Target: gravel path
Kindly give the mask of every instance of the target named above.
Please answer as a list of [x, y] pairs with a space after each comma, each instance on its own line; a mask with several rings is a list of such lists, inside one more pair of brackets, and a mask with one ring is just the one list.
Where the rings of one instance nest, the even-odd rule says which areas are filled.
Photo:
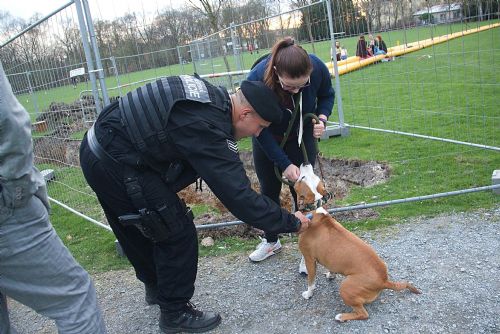
[[[368, 232], [360, 232], [361, 237], [371, 244], [388, 265], [392, 279], [412, 281], [424, 293], [419, 295], [403, 292], [384, 291], [377, 300], [366, 307], [371, 317], [367, 320], [339, 324], [333, 319], [337, 313], [349, 310], [338, 297], [339, 278], [328, 282], [323, 276], [318, 279], [315, 294], [309, 301], [300, 296], [306, 285], [305, 278], [296, 273], [300, 258], [296, 243], [287, 242], [282, 253], [260, 264], [249, 263], [245, 254], [200, 259], [196, 293], [193, 302], [202, 310], [211, 309], [221, 313], [224, 322], [212, 333], [426, 333], [500, 333], [500, 206], [495, 209], [445, 215], [433, 218], [415, 218], [403, 224]], [[110, 272], [94, 275], [98, 296], [104, 311], [109, 333], [159, 333], [157, 326], [159, 311], [158, 306], [146, 306], [143, 300], [143, 289], [131, 270]], [[54, 324], [21, 305], [11, 301], [11, 318], [20, 333], [56, 333]]]

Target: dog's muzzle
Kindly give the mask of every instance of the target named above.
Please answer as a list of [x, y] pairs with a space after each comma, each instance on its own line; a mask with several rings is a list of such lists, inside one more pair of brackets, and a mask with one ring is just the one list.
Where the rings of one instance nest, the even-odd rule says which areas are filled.
[[327, 201], [333, 198], [333, 194], [329, 192], [327, 194], [317, 201], [313, 203], [311, 203], [304, 205], [301, 211], [304, 212], [309, 212], [315, 210], [320, 207], [321, 207], [327, 203]]

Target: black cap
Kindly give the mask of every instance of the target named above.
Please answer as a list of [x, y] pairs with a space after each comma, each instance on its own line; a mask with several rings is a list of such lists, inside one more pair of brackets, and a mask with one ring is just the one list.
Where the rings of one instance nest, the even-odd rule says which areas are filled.
[[240, 88], [243, 94], [254, 110], [266, 121], [273, 123], [277, 123], [281, 122], [282, 114], [282, 108], [279, 102], [278, 97], [270, 88], [260, 81], [254, 81], [244, 80], [241, 84]]

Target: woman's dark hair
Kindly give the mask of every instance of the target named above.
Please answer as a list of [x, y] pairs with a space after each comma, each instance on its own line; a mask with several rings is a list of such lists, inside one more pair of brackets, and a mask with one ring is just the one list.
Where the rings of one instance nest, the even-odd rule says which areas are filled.
[[376, 36], [378, 40], [382, 41], [382, 39], [381, 35], [378, 35]]
[[264, 77], [264, 83], [280, 96], [283, 100], [287, 93], [282, 88], [279, 82], [278, 75], [285, 75], [291, 78], [296, 78], [309, 75], [312, 72], [313, 66], [308, 54], [304, 49], [295, 43], [293, 37], [286, 37], [274, 45], [271, 52], [271, 57], [267, 65]]

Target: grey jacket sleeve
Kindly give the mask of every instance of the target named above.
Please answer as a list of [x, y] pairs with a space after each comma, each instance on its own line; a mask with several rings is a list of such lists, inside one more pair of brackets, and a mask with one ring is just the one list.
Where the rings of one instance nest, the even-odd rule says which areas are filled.
[[16, 98], [13, 93], [4, 71], [3, 67], [0, 62], [0, 206], [13, 207], [19, 207], [25, 205], [31, 196], [35, 195], [40, 198], [47, 208], [48, 206], [48, 200], [44, 178], [37, 169], [33, 166], [33, 148], [31, 134], [31, 125], [29, 115]]

